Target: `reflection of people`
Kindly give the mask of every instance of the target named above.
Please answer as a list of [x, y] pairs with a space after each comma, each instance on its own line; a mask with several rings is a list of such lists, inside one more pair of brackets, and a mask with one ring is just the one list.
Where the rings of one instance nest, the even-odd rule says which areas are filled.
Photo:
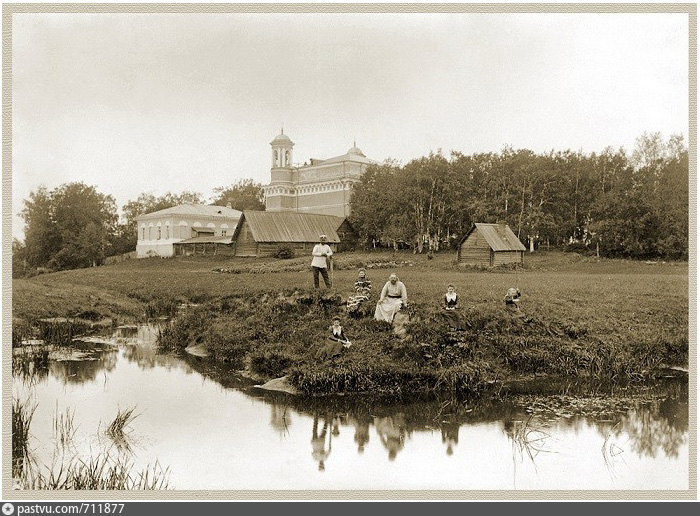
[[271, 416], [270, 425], [276, 430], [282, 434], [286, 434], [291, 423], [291, 421], [287, 412], [287, 407], [284, 405], [280, 405], [273, 403], [271, 405]]
[[358, 278], [355, 282], [354, 286], [355, 294], [348, 297], [347, 306], [348, 312], [352, 315], [363, 315], [361, 308], [370, 298], [371, 290], [371, 281], [367, 279], [365, 270], [361, 268], [358, 272]]
[[326, 451], [325, 443], [328, 424], [325, 418], [320, 436], [318, 433], [318, 416], [314, 416], [312, 440], [311, 439], [312, 449], [312, 456], [314, 460], [318, 461], [318, 467], [319, 471], [325, 471], [325, 461], [328, 457], [330, 453], [330, 447]]
[[441, 427], [442, 442], [447, 444], [446, 454], [450, 456], [454, 453], [453, 447], [458, 444], [459, 429], [460, 427], [459, 423], [453, 422], [443, 423]]
[[312, 253], [313, 257], [311, 265], [312, 267], [314, 282], [314, 288], [319, 288], [319, 273], [323, 276], [325, 286], [330, 289], [331, 283], [328, 273], [328, 260], [334, 254], [328, 244], [326, 235], [320, 235], [319, 239], [319, 243], [314, 246]]
[[396, 457], [398, 452], [403, 448], [405, 440], [405, 435], [406, 431], [402, 416], [400, 415], [377, 418], [375, 418], [375, 427], [379, 436], [380, 440], [389, 453], [388, 458], [393, 461]]
[[395, 316], [407, 303], [407, 293], [405, 285], [399, 280], [396, 274], [391, 274], [389, 279], [381, 291], [380, 298], [377, 304], [375, 312], [375, 319], [392, 323]]
[[339, 318], [334, 318], [332, 324], [329, 328], [330, 332], [326, 342], [317, 354], [317, 358], [322, 359], [332, 358], [340, 355], [343, 349], [351, 347], [353, 345], [345, 335]]
[[363, 418], [359, 417], [358, 418], [352, 417], [352, 423], [355, 428], [354, 440], [358, 447], [358, 453], [363, 454], [365, 445], [369, 442], [369, 421]]
[[454, 310], [459, 308], [459, 297], [457, 293], [453, 284], [449, 284], [447, 288], [447, 292], [444, 297], [444, 308], [447, 310]]

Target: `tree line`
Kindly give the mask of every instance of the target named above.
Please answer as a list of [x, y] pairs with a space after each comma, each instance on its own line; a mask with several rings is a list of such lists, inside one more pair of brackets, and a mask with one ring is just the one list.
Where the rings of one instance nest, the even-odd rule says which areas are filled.
[[[114, 197], [100, 192], [94, 187], [80, 182], [65, 183], [51, 191], [42, 186], [31, 192], [20, 213], [25, 223], [24, 242], [13, 239], [13, 277], [21, 277], [40, 269], [59, 270], [101, 265], [106, 257], [133, 251], [136, 246], [137, 236], [136, 217], [181, 204], [205, 204], [205, 198], [201, 193], [186, 191], [176, 194], [169, 192], [160, 196], [144, 193], [124, 204], [120, 221]], [[265, 210], [261, 185], [249, 179], [243, 179], [229, 186], [214, 188], [211, 204], [223, 206], [229, 205], [236, 210]]]
[[[351, 202], [351, 222], [366, 245], [408, 246], [421, 253], [453, 247], [474, 222], [506, 221], [524, 244], [537, 247], [543, 244], [598, 251], [605, 256], [682, 259], [688, 257], [688, 151], [681, 135], [664, 140], [658, 132], [638, 137], [633, 153], [607, 148], [599, 154], [565, 151], [538, 154], [526, 149], [505, 148], [499, 153], [462, 154], [456, 151], [445, 157], [440, 151], [402, 165], [392, 161], [371, 165], [355, 186]], [[20, 213], [25, 223], [25, 241], [13, 240], [13, 275], [21, 276], [41, 268], [57, 270], [101, 265], [106, 257], [135, 250], [137, 236], [135, 217], [184, 203], [202, 204], [206, 201], [200, 192], [168, 193], [158, 196], [146, 192], [123, 205], [121, 221], [114, 198], [80, 181], [49, 190], [43, 186], [31, 192]], [[245, 179], [231, 185], [214, 188], [210, 203], [240, 210], [265, 210], [261, 184]]]
[[370, 166], [355, 187], [351, 203], [351, 222], [367, 246], [382, 244], [411, 246], [416, 252], [432, 251], [455, 246], [473, 223], [505, 221], [525, 245], [535, 248], [543, 244], [595, 251], [604, 256], [683, 259], [688, 257], [688, 151], [682, 136], [674, 135], [665, 141], [659, 133], [645, 134], [637, 139], [633, 152], [629, 155], [622, 149], [607, 148], [599, 153], [564, 151], [538, 154], [526, 149], [514, 150], [508, 146], [499, 153], [484, 153], [468, 155], [453, 151], [448, 157], [439, 152], [412, 161], [402, 166], [392, 161]]

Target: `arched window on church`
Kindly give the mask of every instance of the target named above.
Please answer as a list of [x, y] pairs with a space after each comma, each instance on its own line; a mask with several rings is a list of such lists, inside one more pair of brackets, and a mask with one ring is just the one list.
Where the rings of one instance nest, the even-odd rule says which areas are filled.
[[284, 165], [286, 166], [289, 165], [290, 156], [289, 155], [289, 150], [285, 151], [285, 161]]
[[276, 149], [274, 152], [274, 159], [275, 165], [279, 165], [279, 153]]

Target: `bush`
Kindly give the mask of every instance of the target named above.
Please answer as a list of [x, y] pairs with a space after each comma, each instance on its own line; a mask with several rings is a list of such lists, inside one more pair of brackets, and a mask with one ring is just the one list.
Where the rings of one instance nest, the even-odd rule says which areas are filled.
[[300, 357], [285, 350], [266, 349], [262, 349], [251, 352], [249, 356], [249, 365], [251, 372], [268, 377], [276, 377], [283, 376], [287, 370], [295, 363], [299, 363]]
[[275, 258], [282, 259], [291, 259], [295, 257], [295, 255], [294, 251], [291, 247], [287, 246], [281, 246], [277, 251], [274, 256]]

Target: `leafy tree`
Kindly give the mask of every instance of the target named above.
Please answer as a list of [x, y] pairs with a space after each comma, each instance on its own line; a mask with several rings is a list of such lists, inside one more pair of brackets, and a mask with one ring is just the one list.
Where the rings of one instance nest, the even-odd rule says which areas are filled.
[[232, 208], [240, 211], [249, 210], [263, 211], [265, 208], [262, 186], [251, 179], [243, 179], [227, 187], [218, 187], [214, 189], [213, 205], [225, 206], [229, 204]]
[[604, 255], [619, 256], [684, 258], [688, 256], [688, 153], [681, 135], [673, 135], [666, 141], [657, 133], [645, 134], [637, 140], [634, 151], [629, 157], [623, 149], [606, 148], [599, 154], [568, 151], [537, 154], [529, 150], [506, 147], [499, 153], [465, 155], [453, 151], [448, 159], [438, 153], [414, 160], [403, 166], [391, 162], [370, 166], [355, 187], [351, 201], [352, 223], [366, 243], [380, 241], [393, 246], [399, 241], [410, 242], [419, 253], [427, 246], [431, 250], [456, 241], [475, 222], [506, 221], [522, 241], [533, 248], [540, 242], [564, 245], [574, 244], [587, 249], [597, 246]]
[[182, 204], [203, 204], [204, 202], [202, 195], [196, 192], [184, 191], [182, 193], [176, 194], [169, 192], [161, 196], [156, 196], [150, 193], [141, 193], [137, 199], [129, 201], [121, 208], [127, 225], [136, 228], [136, 217], [145, 214], [150, 213]]
[[72, 268], [98, 265], [103, 261], [108, 243], [108, 238], [114, 231], [117, 219], [116, 204], [112, 196], [100, 193], [93, 187], [80, 182], [64, 184], [49, 192], [43, 187], [31, 193], [21, 213], [25, 221], [25, 239], [27, 262], [30, 266], [46, 266], [56, 269]]

